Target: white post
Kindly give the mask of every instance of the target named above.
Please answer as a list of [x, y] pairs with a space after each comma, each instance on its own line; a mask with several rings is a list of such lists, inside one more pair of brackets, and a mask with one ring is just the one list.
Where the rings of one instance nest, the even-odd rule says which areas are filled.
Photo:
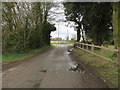
[[86, 45], [86, 49], [88, 50], [88, 45]]
[[91, 45], [91, 50], [94, 51], [94, 47], [92, 46]]

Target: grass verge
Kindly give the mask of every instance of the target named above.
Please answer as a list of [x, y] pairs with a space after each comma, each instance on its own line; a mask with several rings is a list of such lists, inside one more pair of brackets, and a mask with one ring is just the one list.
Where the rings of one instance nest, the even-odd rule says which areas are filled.
[[108, 45], [108, 48], [115, 48], [114, 45]]
[[116, 51], [108, 50], [94, 50], [95, 53], [108, 58], [112, 60], [117, 61], [117, 56], [114, 56], [114, 52]]
[[102, 59], [98, 57], [91, 54], [85, 52], [81, 50], [74, 49], [73, 52], [74, 53], [78, 56], [81, 56], [78, 58], [82, 58], [81, 59], [85, 64], [89, 64], [90, 66], [94, 68], [97, 73], [98, 76], [102, 78], [105, 82], [107, 82], [110, 87], [114, 88], [118, 88], [118, 66], [115, 64], [109, 61], [105, 60]]
[[35, 49], [25, 52], [17, 53], [11, 53], [4, 55], [2, 55], [2, 63], [4, 64], [8, 64], [8, 63], [21, 60], [31, 57], [36, 54], [44, 51], [49, 49], [50, 48], [54, 47], [52, 46], [46, 46], [46, 47]]

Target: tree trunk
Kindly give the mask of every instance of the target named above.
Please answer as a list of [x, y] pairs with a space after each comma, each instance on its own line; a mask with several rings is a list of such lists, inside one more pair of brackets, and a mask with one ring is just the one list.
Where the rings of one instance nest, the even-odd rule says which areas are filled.
[[81, 33], [82, 31], [82, 36], [83, 42], [85, 42], [84, 35], [84, 30], [82, 28]]
[[[118, 23], [118, 46], [120, 49], [120, 23]], [[118, 4], [118, 22], [120, 22], [120, 1]]]
[[113, 14], [112, 18], [113, 28], [114, 42], [115, 47], [117, 50], [118, 44], [118, 2], [114, 2], [113, 4], [112, 2], [113, 8]]
[[[112, 3], [113, 9], [112, 22], [113, 26], [113, 30], [114, 42], [115, 49], [119, 48], [118, 47], [118, 42], [119, 44], [118, 39], [119, 36], [118, 33], [119, 35], [118, 30], [118, 2], [114, 2]], [[117, 56], [117, 52], [114, 52], [113, 56]]]
[[[118, 71], [119, 73], [120, 71], [120, 23], [118, 23], [118, 61], [119, 67]], [[120, 22], [120, 1], [118, 4], [118, 22]], [[120, 77], [120, 72], [118, 75], [118, 77]], [[118, 81], [120, 81], [120, 78], [118, 78]], [[118, 86], [120, 86], [120, 83], [118, 83]]]
[[80, 40], [80, 29], [77, 29], [77, 42], [81, 41]]

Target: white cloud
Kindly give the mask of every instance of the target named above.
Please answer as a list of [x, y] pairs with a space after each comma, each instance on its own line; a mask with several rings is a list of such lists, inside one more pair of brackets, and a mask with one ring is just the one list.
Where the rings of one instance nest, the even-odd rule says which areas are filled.
[[[74, 28], [67, 27], [64, 25], [59, 25], [59, 37], [63, 38], [64, 39], [65, 39], [67, 35], [67, 31], [68, 29], [69, 38], [70, 38], [77, 33], [76, 32], [75, 30], [74, 32]], [[58, 26], [56, 25], [57, 30], [51, 33], [52, 38], [58, 37]]]

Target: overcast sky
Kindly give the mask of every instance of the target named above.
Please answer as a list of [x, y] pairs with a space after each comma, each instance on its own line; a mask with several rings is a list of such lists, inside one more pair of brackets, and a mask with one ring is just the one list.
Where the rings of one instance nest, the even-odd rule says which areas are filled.
[[[55, 13], [50, 13], [50, 17], [55, 19], [51, 21], [53, 22], [51, 23], [54, 23], [57, 30], [51, 33], [52, 38], [54, 38], [58, 37], [58, 26], [59, 28], [59, 37], [65, 39], [67, 35], [67, 31], [68, 29], [69, 39], [73, 36], [76, 35], [76, 32], [73, 27], [69, 27], [75, 23], [71, 22], [68, 24], [68, 22], [65, 22], [66, 18], [65, 20], [64, 7], [61, 2], [59, 5], [59, 7], [53, 7], [50, 11], [50, 12], [54, 12]], [[55, 14], [56, 13], [58, 14]], [[67, 25], [69, 26], [66, 26]]]

